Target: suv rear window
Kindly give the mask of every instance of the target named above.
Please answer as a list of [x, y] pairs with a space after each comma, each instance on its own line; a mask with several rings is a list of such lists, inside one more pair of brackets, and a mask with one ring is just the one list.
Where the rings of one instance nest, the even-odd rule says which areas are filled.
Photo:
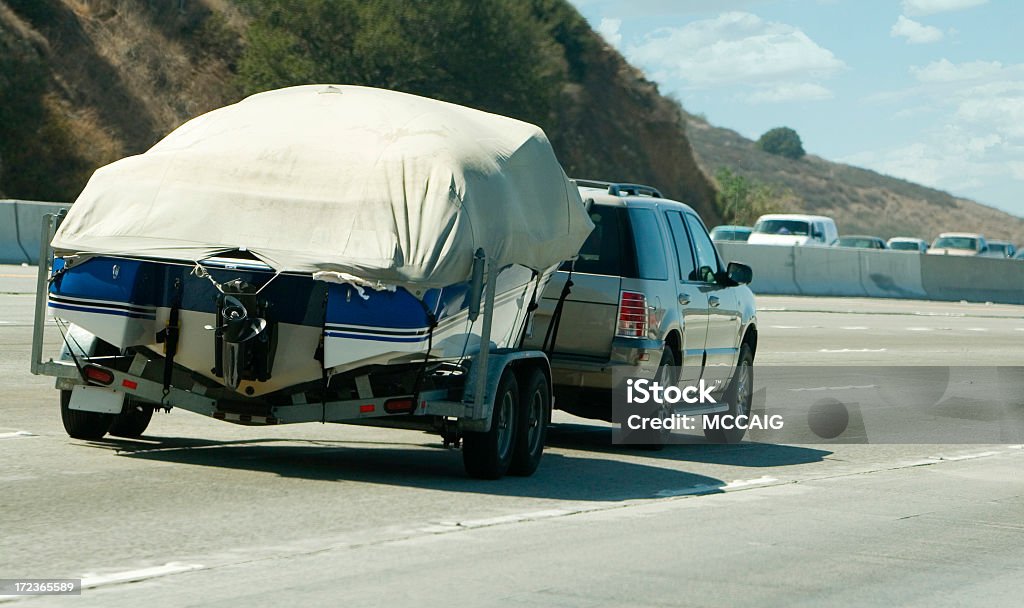
[[[632, 235], [630, 234], [628, 217], [626, 208], [600, 205], [592, 205], [589, 213], [595, 227], [581, 248], [573, 271], [583, 273], [629, 277], [636, 277], [637, 271]], [[569, 262], [562, 265], [562, 270], [570, 270]]]
[[664, 240], [654, 210], [639, 208], [629, 208], [629, 215], [634, 239], [639, 278], [649, 280], [668, 280], [668, 267], [663, 244]]

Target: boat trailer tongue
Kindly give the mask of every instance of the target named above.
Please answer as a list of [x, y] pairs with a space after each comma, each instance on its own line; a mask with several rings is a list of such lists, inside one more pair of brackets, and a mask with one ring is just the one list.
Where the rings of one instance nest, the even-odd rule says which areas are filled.
[[270, 380], [277, 343], [277, 324], [267, 319], [270, 303], [264, 298], [260, 298], [257, 288], [241, 279], [234, 279], [220, 285], [221, 294], [217, 299], [217, 311], [218, 327], [206, 326], [206, 330], [215, 330], [215, 366], [212, 374], [223, 378], [225, 385], [236, 390], [243, 380], [264, 381]]

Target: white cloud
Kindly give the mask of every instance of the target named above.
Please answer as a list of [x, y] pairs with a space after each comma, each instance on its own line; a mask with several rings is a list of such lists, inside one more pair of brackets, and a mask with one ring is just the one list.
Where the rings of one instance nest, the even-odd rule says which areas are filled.
[[930, 63], [923, 67], [911, 66], [910, 71], [920, 82], [951, 82], [969, 80], [987, 77], [997, 73], [1003, 69], [1003, 65], [997, 61], [988, 62], [984, 61], [968, 62], [955, 64], [944, 58]]
[[821, 85], [814, 83], [782, 83], [777, 85], [761, 87], [746, 98], [751, 103], [772, 103], [796, 101], [812, 101], [829, 99], [833, 97], [832, 91]]
[[632, 61], [659, 75], [683, 79], [691, 86], [702, 87], [738, 84], [755, 85], [789, 82], [804, 82], [829, 76], [844, 68], [845, 64], [830, 51], [818, 45], [798, 28], [787, 24], [765, 21], [755, 15], [744, 12], [728, 12], [711, 19], [695, 21], [678, 28], [666, 28], [650, 33], [640, 44], [627, 48], [627, 54]]
[[[929, 111], [928, 124], [934, 125], [920, 134], [918, 141], [893, 148], [868, 151], [848, 157], [847, 161], [927, 185], [958, 192], [970, 196], [995, 186], [1005, 189], [1014, 187], [1002, 184], [1015, 184], [1019, 190], [1024, 190], [1024, 64], [1006, 64], [982, 61], [955, 63], [943, 59], [923, 66], [910, 68], [910, 73], [921, 83], [897, 93], [873, 97], [878, 102], [912, 103]], [[903, 110], [895, 112], [894, 120], [913, 120], [920, 116], [903, 116]]]
[[903, 12], [908, 15], [921, 16], [944, 12], [957, 11], [975, 7], [981, 5], [986, 4], [989, 0], [902, 0]]
[[890, 31], [891, 37], [905, 37], [908, 44], [924, 44], [940, 41], [943, 37], [943, 32], [939, 29], [935, 27], [925, 25], [901, 15], [900, 15]]
[[973, 92], [974, 94], [961, 100], [956, 109], [955, 118], [963, 124], [982, 130], [987, 130], [1011, 140], [1024, 140], [1024, 82], [1016, 83], [1016, 90], [1009, 86], [999, 94], [986, 94], [986, 91], [992, 91], [994, 87], [981, 87]]
[[622, 34], [620, 33], [621, 19], [609, 18], [602, 18], [602, 19], [596, 30], [609, 44], [616, 48], [620, 48], [622, 39]]

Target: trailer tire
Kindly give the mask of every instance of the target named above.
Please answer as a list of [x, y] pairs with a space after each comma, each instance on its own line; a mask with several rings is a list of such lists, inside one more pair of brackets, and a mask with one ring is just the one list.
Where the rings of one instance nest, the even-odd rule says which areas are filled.
[[120, 437], [133, 438], [141, 436], [150, 423], [154, 410], [152, 406], [139, 402], [131, 397], [127, 397], [124, 411], [114, 416], [108, 430], [109, 434]]
[[516, 442], [517, 420], [520, 409], [520, 401], [518, 383], [512, 370], [506, 368], [502, 374], [495, 396], [490, 429], [485, 432], [466, 432], [463, 438], [463, 459], [465, 470], [469, 476], [481, 479], [499, 479], [507, 472], [510, 466]]
[[107, 432], [114, 417], [112, 414], [108, 414], [70, 409], [71, 390], [60, 390], [60, 409], [62, 422], [66, 432], [72, 438], [88, 440], [94, 440], [102, 438]]
[[551, 389], [546, 375], [538, 367], [527, 368], [520, 397], [520, 409], [514, 450], [509, 470], [510, 474], [520, 476], [530, 476], [536, 471], [542, 457], [546, 438], [547, 425], [551, 412]]

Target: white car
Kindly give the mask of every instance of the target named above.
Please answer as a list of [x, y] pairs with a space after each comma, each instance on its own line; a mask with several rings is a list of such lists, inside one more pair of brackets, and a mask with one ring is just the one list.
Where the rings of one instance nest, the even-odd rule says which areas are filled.
[[940, 234], [935, 240], [927, 253], [933, 255], [976, 256], [988, 255], [989, 249], [986, 239], [980, 234], [974, 233], [949, 232]]
[[838, 239], [838, 230], [833, 219], [825, 216], [794, 214], [770, 214], [759, 217], [747, 242], [749, 244], [761, 244], [795, 246], [832, 246]]
[[888, 249], [902, 251], [907, 251], [921, 253], [927, 252], [929, 248], [928, 242], [922, 239], [910, 237], [892, 237], [887, 242]]

